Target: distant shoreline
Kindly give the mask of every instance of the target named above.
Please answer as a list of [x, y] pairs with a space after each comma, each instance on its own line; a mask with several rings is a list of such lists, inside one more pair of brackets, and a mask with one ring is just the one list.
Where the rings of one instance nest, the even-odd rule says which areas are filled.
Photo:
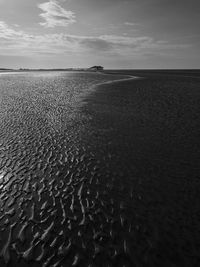
[[88, 71], [92, 72], [91, 70], [81, 69], [0, 69], [0, 72], [27, 72], [31, 71], [29, 72], [36, 71], [85, 71], [89, 72]]
[[46, 69], [42, 69], [44, 68], [38, 69], [25, 69], [27, 68], [19, 69], [14, 69], [4, 68], [0, 68], [0, 72], [15, 72], [40, 71], [80, 71], [95, 72], [99, 72], [116, 71], [151, 71], [149, 72], [159, 71], [163, 72], [164, 71], [199, 71], [200, 69], [186, 69], [188, 68], [182, 69], [162, 69], [120, 69], [122, 68], [114, 69], [105, 69], [101, 71], [97, 71], [91, 70], [88, 68], [64, 68]]

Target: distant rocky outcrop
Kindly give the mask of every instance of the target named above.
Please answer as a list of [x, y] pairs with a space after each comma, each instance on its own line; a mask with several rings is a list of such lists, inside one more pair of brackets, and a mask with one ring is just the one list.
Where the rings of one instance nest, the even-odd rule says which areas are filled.
[[101, 66], [94, 66], [90, 68], [89, 69], [89, 70], [94, 71], [103, 71], [104, 68]]

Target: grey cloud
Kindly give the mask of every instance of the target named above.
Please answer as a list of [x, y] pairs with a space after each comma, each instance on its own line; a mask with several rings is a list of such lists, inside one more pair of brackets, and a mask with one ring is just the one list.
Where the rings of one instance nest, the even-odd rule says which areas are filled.
[[80, 44], [85, 46], [85, 47], [99, 51], [109, 51], [113, 49], [113, 45], [107, 41], [99, 38], [88, 38], [86, 37], [85, 39], [81, 40]]
[[136, 23], [128, 22], [123, 23], [128, 26], [133, 26], [138, 25]]
[[70, 35], [62, 33], [56, 34], [35, 35], [31, 35], [23, 31], [20, 31], [8, 26], [5, 22], [0, 21], [0, 48], [1, 54], [10, 54], [11, 52], [14, 54], [18, 54], [22, 52], [24, 54], [40, 54], [55, 53], [59, 54], [66, 53], [82, 53], [86, 52], [105, 53], [111, 55], [115, 54], [128, 56], [129, 55], [140, 55], [148, 53], [157, 53], [159, 49], [159, 51], [165, 51], [171, 49], [184, 49], [183, 44], [171, 44], [162, 40], [157, 41], [150, 37], [146, 36], [133, 37], [127, 36], [106, 35], [98, 36], [86, 36]]

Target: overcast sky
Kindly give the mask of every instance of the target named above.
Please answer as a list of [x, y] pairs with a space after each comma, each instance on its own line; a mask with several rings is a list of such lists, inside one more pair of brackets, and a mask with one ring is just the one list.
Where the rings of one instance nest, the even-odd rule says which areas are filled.
[[102, 65], [107, 68], [200, 68], [200, 0], [195, 0], [0, 0], [0, 67], [18, 68], [22, 67], [37, 68], [49, 68], [86, 67], [94, 65]]

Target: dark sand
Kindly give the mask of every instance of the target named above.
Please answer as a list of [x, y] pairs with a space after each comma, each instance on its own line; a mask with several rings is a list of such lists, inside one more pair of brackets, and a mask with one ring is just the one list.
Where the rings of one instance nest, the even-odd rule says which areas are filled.
[[[19, 87], [6, 92], [1, 105], [7, 107], [0, 114], [5, 119], [1, 121], [0, 200], [0, 266], [40, 267], [51, 266], [57, 267], [74, 266], [112, 266], [116, 267], [129, 266], [146, 267], [199, 266], [200, 258], [200, 136], [200, 78], [199, 71], [121, 71], [120, 73], [144, 78], [100, 85], [74, 108], [69, 99], [70, 94], [74, 98], [78, 84], [87, 84], [85, 74], [79, 74], [66, 93], [67, 82], [64, 74], [43, 79], [42, 75], [33, 79], [33, 90], [29, 90], [29, 78], [22, 79]], [[95, 75], [95, 83], [100, 83], [103, 77]], [[10, 86], [15, 83], [10, 79]], [[70, 88], [74, 88], [73, 95]]]
[[[116, 222], [115, 238], [110, 239], [108, 247], [117, 251], [112, 263], [116, 266], [123, 266], [123, 262], [129, 266], [199, 266], [200, 262], [200, 154], [200, 71], [125, 71], [131, 75], [145, 78], [99, 86], [97, 91], [89, 97], [85, 110], [91, 117], [86, 138], [91, 145], [95, 154], [103, 164], [100, 169], [101, 178], [100, 183], [101, 192], [106, 191], [106, 202], [113, 198], [117, 204], [114, 208], [114, 218], [118, 218], [118, 226]], [[126, 242], [126, 249], [123, 250], [123, 242]], [[119, 222], [121, 217], [121, 226]]]

